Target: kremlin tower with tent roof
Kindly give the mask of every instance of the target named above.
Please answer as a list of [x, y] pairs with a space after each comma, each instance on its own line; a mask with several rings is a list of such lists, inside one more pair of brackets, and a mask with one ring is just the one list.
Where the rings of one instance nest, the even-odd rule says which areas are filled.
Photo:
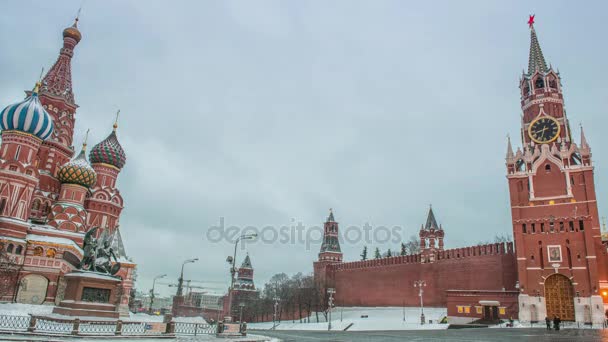
[[117, 121], [108, 137], [93, 147], [87, 161], [86, 140], [76, 157], [73, 142], [77, 106], [72, 86], [71, 63], [75, 48], [82, 38], [77, 17], [73, 25], [63, 30], [63, 45], [53, 66], [32, 91], [26, 91], [27, 98], [6, 107], [0, 112], [0, 127], [2, 131], [2, 143], [0, 147], [0, 245], [11, 264], [0, 290], [0, 300], [31, 304], [57, 303], [62, 300], [65, 287], [64, 275], [75, 269], [83, 256], [82, 244], [85, 233], [93, 227], [99, 227], [99, 234], [111, 238], [113, 248], [122, 266], [118, 274], [122, 279], [118, 306], [121, 315], [128, 315], [128, 301], [133, 282], [133, 273], [136, 265], [127, 259], [119, 228], [119, 218], [123, 208], [123, 199], [117, 187], [117, 178], [126, 161], [126, 155], [117, 138]]

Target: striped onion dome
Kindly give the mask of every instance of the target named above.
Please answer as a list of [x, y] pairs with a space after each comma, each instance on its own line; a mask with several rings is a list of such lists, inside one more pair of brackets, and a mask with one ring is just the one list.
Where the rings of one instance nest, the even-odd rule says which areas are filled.
[[97, 175], [87, 160], [85, 151], [86, 143], [77, 157], [59, 167], [57, 177], [61, 183], [74, 184], [80, 185], [89, 188], [95, 184]]
[[121, 169], [126, 162], [126, 155], [116, 136], [116, 129], [117, 125], [115, 123], [114, 129], [110, 135], [105, 139], [93, 147], [89, 155], [91, 163], [102, 163], [111, 165]]
[[38, 97], [38, 91], [41, 83], [37, 83], [31, 94], [22, 101], [8, 106], [0, 112], [0, 129], [5, 130], [16, 130], [31, 134], [43, 140], [45, 140], [51, 136], [54, 128], [53, 120], [49, 113], [44, 109]]

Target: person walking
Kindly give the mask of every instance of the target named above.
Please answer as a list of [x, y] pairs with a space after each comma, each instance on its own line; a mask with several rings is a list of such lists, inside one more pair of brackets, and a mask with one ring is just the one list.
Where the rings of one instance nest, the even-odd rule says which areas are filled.
[[561, 330], [560, 329], [560, 322], [561, 322], [560, 318], [556, 315], [555, 314], [553, 321], [554, 329], [557, 331]]
[[545, 318], [546, 325], [546, 329], [548, 330], [551, 330], [551, 320], [547, 315]]

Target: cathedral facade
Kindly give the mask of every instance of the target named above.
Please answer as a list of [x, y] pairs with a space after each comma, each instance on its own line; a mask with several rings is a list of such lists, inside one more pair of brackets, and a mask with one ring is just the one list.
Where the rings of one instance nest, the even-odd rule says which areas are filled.
[[117, 121], [112, 130], [108, 127], [109, 135], [91, 149], [87, 157], [86, 140], [79, 149], [73, 143], [77, 107], [72, 86], [71, 63], [76, 47], [82, 38], [76, 19], [73, 25], [63, 30], [63, 42], [56, 62], [23, 100], [7, 106], [0, 112], [0, 127], [2, 131], [2, 143], [0, 147], [0, 244], [7, 263], [16, 270], [14, 276], [5, 278], [0, 300], [32, 304], [57, 303], [61, 300], [65, 284], [63, 276], [77, 267], [83, 256], [82, 245], [84, 234], [93, 227], [99, 227], [99, 238], [111, 240], [114, 252], [122, 266], [119, 276], [123, 279], [119, 304], [122, 313], [126, 313], [135, 264], [127, 259], [119, 230], [119, 218], [124, 206], [123, 199], [117, 186], [117, 178], [126, 161], [126, 155], [117, 138]]
[[446, 307], [451, 322], [467, 323], [475, 320], [495, 321], [499, 319], [518, 318], [523, 322], [536, 322], [557, 316], [562, 320], [590, 324], [603, 324], [608, 307], [608, 273], [607, 244], [602, 239], [595, 187], [591, 149], [582, 127], [576, 143], [565, 110], [561, 75], [546, 62], [534, 26], [534, 17], [530, 16], [530, 46], [528, 68], [520, 78], [521, 104], [521, 147], [514, 152], [510, 138], [507, 145], [506, 165], [514, 243], [503, 243], [444, 250], [443, 241], [446, 234], [431, 209], [419, 233], [421, 251], [417, 254], [343, 263], [339, 242], [338, 225], [332, 212], [325, 223], [325, 234], [318, 260], [314, 264], [315, 280], [322, 289], [334, 288], [337, 306], [415, 306], [420, 304], [419, 293], [413, 284], [424, 282], [424, 305]]

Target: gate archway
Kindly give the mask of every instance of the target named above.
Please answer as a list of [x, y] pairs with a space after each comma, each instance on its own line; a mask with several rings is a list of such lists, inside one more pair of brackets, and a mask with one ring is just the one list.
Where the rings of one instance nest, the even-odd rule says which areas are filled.
[[19, 284], [19, 288], [17, 296], [17, 303], [34, 304], [42, 304], [45, 300], [47, 292], [48, 284], [48, 279], [43, 276], [34, 274], [30, 274], [22, 278]]
[[561, 274], [553, 274], [546, 279], [544, 284], [545, 288], [545, 295], [547, 315], [550, 319], [557, 315], [563, 321], [575, 321], [574, 300], [574, 288], [569, 278]]

